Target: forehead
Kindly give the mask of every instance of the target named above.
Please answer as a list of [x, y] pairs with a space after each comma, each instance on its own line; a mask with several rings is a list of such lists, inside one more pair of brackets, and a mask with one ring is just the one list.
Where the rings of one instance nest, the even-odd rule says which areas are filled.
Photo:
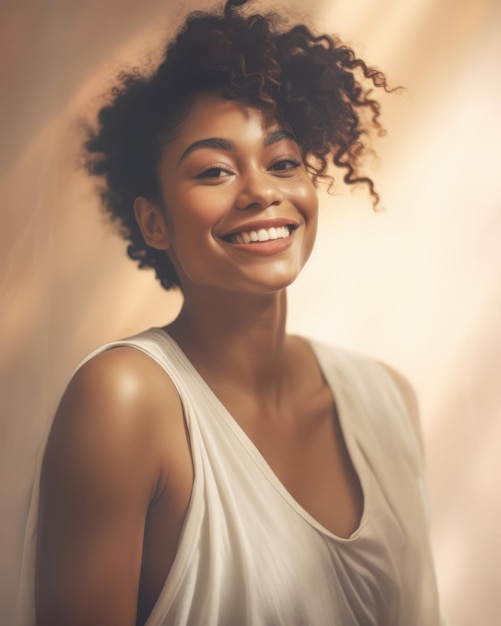
[[209, 93], [198, 94], [190, 104], [188, 111], [178, 128], [174, 138], [164, 148], [170, 152], [178, 152], [184, 150], [190, 143], [202, 139], [216, 137], [226, 138], [239, 142], [251, 141], [262, 142], [268, 134], [283, 127], [276, 119], [268, 119], [260, 109], [246, 102], [226, 99], [214, 93]]

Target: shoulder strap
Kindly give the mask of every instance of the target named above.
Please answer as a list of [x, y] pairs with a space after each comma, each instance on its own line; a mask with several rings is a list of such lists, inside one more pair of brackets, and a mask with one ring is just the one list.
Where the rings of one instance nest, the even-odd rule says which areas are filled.
[[[402, 580], [410, 581], [415, 587], [415, 593], [421, 596], [420, 604], [425, 612], [427, 607], [438, 607], [438, 602], [428, 530], [428, 501], [419, 446], [412, 428], [406, 405], [398, 387], [385, 367], [375, 361], [356, 353], [333, 348], [317, 342], [311, 342], [328, 383], [340, 395], [336, 399], [350, 416], [345, 422], [371, 466], [373, 473], [410, 542], [407, 548], [420, 555], [427, 570], [420, 581], [415, 580], [413, 558], [405, 560], [405, 571], [401, 572]], [[421, 619], [414, 617], [417, 623], [421, 623]]]
[[342, 402], [350, 412], [350, 427], [360, 444], [370, 449], [371, 455], [378, 450], [390, 464], [395, 463], [401, 468], [403, 462], [413, 473], [418, 474], [422, 471], [419, 446], [413, 430], [405, 401], [397, 385], [386, 368], [376, 361], [358, 353], [333, 347], [317, 342], [311, 342], [325, 376], [331, 387], [342, 396], [335, 401]]

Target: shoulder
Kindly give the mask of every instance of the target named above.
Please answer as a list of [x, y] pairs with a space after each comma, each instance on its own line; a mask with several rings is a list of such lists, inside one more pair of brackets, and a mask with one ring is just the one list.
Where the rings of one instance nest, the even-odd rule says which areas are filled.
[[177, 396], [176, 389], [170, 378], [162, 367], [155, 361], [141, 350], [128, 346], [117, 345], [107, 349], [92, 357], [77, 369], [63, 397], [63, 402], [78, 397], [78, 401], [95, 402], [118, 405], [123, 408], [153, 408], [158, 401], [167, 399], [174, 400]]
[[77, 419], [82, 413], [86, 413], [86, 420], [99, 428], [119, 428], [122, 433], [129, 429], [142, 430], [155, 427], [155, 419], [171, 408], [177, 408], [179, 404], [178, 394], [172, 381], [163, 368], [147, 355], [133, 347], [119, 346], [101, 352], [86, 362], [76, 371], [63, 397], [60, 408], [65, 409], [71, 408], [71, 414]]
[[180, 402], [173, 384], [160, 366], [145, 354], [131, 347], [116, 347], [94, 355], [77, 370], [66, 390], [56, 414], [46, 447], [40, 478], [40, 501], [37, 531], [37, 548], [35, 582], [36, 603], [41, 623], [131, 623], [135, 616], [146, 520], [152, 504], [164, 498], [171, 503], [172, 468], [176, 467], [176, 456], [184, 430]]
[[168, 456], [164, 447], [169, 441], [169, 428], [173, 428], [181, 415], [180, 401], [172, 381], [159, 365], [139, 350], [129, 347], [114, 347], [98, 354], [86, 362], [76, 371], [65, 392], [57, 411], [47, 445], [45, 464], [47, 471], [52, 466], [56, 472], [69, 471], [74, 476], [80, 476], [90, 480], [106, 480], [127, 483], [131, 474], [135, 475], [144, 488], [157, 480], [163, 462]]

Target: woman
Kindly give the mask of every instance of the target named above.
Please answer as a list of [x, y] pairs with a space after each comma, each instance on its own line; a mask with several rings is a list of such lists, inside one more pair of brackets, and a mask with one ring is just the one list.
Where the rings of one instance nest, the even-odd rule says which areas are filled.
[[378, 363], [285, 333], [286, 289], [301, 271], [314, 245], [317, 215], [316, 180], [326, 176], [328, 159], [346, 170], [345, 182], [366, 184], [376, 204], [378, 197], [371, 180], [359, 171], [366, 133], [379, 128], [379, 108], [366, 83], [387, 89], [385, 77], [356, 58], [349, 49], [327, 37], [315, 37], [303, 26], [281, 29], [275, 16], [241, 16], [234, 2], [227, 2], [223, 14], [193, 14], [168, 49], [164, 62], [148, 77], [137, 72], [122, 76], [86, 145], [89, 172], [104, 177], [103, 201], [129, 242], [128, 254], [142, 266], [152, 266], [164, 288], [180, 287], [185, 304], [171, 325], [100, 347], [80, 365], [62, 399], [50, 433], [41, 469], [35, 578], [36, 622], [41, 625], [118, 624], [258, 625], [267, 624], [432, 626], [439, 622], [435, 580], [426, 529], [419, 448], [411, 424], [414, 412], [413, 394], [400, 376]]

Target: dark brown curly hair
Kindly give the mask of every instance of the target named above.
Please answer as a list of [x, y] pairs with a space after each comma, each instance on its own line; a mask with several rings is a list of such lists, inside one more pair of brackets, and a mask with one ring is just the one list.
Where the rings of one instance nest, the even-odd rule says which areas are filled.
[[335, 37], [326, 35], [315, 36], [304, 24], [286, 28], [276, 14], [245, 14], [239, 8], [248, 0], [228, 0], [221, 13], [207, 12], [191, 13], [173, 41], [167, 47], [164, 58], [154, 72], [136, 68], [120, 74], [111, 92], [111, 101], [99, 111], [97, 128], [88, 129], [84, 146], [86, 170], [91, 174], [102, 177], [101, 197], [108, 214], [120, 224], [121, 233], [129, 243], [127, 253], [143, 267], [153, 267], [164, 289], [180, 284], [168, 255], [147, 245], [136, 222], [133, 207], [135, 197], [142, 196], [153, 201], [159, 201], [159, 186], [155, 170], [163, 147], [173, 136], [186, 115], [189, 103], [195, 95], [201, 92], [218, 90], [225, 98], [249, 102], [271, 117], [275, 117], [291, 131], [299, 143], [306, 166], [314, 181], [327, 177], [329, 161], [346, 170], [344, 181], [350, 185], [360, 183], [367, 185], [375, 207], [379, 199], [371, 178], [361, 173], [360, 165], [370, 132], [384, 133], [379, 121], [380, 105], [371, 95], [373, 86], [390, 92], [384, 75], [376, 69], [369, 67]]

